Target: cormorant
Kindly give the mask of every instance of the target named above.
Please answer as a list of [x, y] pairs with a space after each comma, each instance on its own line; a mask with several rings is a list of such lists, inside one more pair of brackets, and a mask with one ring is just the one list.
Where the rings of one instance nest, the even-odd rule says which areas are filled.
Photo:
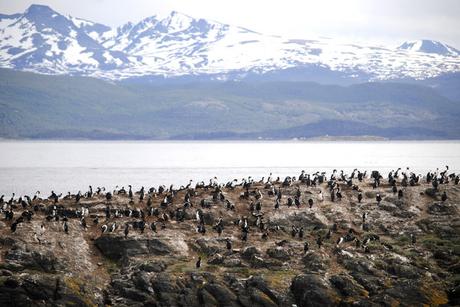
[[322, 244], [322, 238], [320, 237], [318, 237], [316, 241], [317, 244], [319, 249], [321, 248]]
[[232, 243], [230, 239], [227, 239], [226, 242], [226, 247], [228, 251], [229, 249], [229, 252], [232, 248]]
[[379, 193], [378, 195], [377, 193], [376, 198], [377, 204], [380, 204], [381, 200], [382, 202], [382, 198]]
[[309, 249], [309, 244], [310, 243], [306, 242], [304, 244], [304, 253], [306, 253]]
[[157, 229], [156, 224], [155, 222], [152, 222], [150, 227], [153, 232], [156, 233], [157, 233]]
[[441, 197], [442, 202], [445, 202], [448, 198], [446, 192], [447, 191], [444, 191]]
[[10, 227], [12, 233], [16, 233], [15, 232], [17, 228], [17, 224], [18, 224], [17, 222], [13, 222]]

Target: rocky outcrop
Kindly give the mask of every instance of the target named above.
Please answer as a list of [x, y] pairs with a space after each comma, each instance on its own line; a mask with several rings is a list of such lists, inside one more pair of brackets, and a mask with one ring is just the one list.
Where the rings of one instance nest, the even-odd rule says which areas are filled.
[[[81, 200], [91, 209], [85, 225], [77, 212], [82, 207], [73, 200], [62, 200], [62, 212], [72, 212], [66, 217], [67, 232], [62, 218], [48, 218], [54, 204], [47, 200], [41, 201], [31, 220], [23, 220], [12, 234], [11, 225], [21, 214], [22, 206], [15, 204], [14, 220], [3, 219], [0, 223], [0, 306], [104, 306], [352, 306], [421, 306], [458, 305], [460, 299], [458, 281], [460, 270], [460, 228], [459, 209], [460, 189], [452, 184], [441, 187], [449, 194], [449, 199], [441, 202], [437, 191], [434, 197], [426, 194], [427, 184], [404, 187], [404, 197], [398, 198], [386, 184], [373, 190], [369, 182], [356, 182], [367, 195], [360, 204], [356, 200], [357, 192], [339, 181], [343, 199], [332, 202], [328, 196], [329, 190], [325, 183], [313, 188], [297, 182], [292, 186], [282, 188], [284, 193], [280, 209], [273, 208], [274, 199], [261, 184], [254, 184], [263, 194], [263, 198], [256, 200], [254, 187], [246, 197], [242, 187], [223, 189], [223, 193], [236, 208], [227, 208], [225, 201], [211, 200], [202, 207], [204, 232], [196, 232], [196, 207], [202, 199], [212, 199], [210, 189], [197, 189], [192, 199], [194, 207], [183, 208], [184, 190], [178, 191], [173, 203], [163, 208], [155, 198], [153, 210], [147, 210], [144, 203], [118, 194], [107, 204], [103, 195]], [[323, 202], [316, 201], [311, 209], [305, 203], [305, 198], [316, 194], [319, 188], [326, 196]], [[286, 205], [286, 198], [296, 194], [300, 188], [302, 202], [299, 207]], [[243, 218], [247, 218], [248, 237], [242, 236]], [[101, 222], [109, 226], [122, 225], [102, 233]], [[256, 201], [262, 201], [260, 210], [249, 211]], [[374, 198], [378, 190], [384, 198], [378, 205]], [[105, 218], [107, 205], [115, 216]], [[145, 210], [143, 219], [139, 210]], [[185, 212], [185, 217], [176, 212]]]
[[304, 274], [296, 276], [292, 281], [291, 288], [296, 303], [300, 306], [334, 306], [338, 304], [339, 300], [338, 295], [334, 291], [332, 286], [329, 282], [319, 275], [313, 274]]
[[69, 277], [65, 277], [58, 275], [38, 273], [34, 274], [25, 273], [24, 274], [6, 277], [0, 277], [0, 306], [30, 306], [34, 305], [65, 306], [75, 305], [80, 306], [86, 306], [102, 304], [100, 297], [91, 295], [91, 290], [87, 288], [83, 282]]
[[125, 257], [144, 255], [166, 255], [170, 254], [174, 255], [174, 253], [178, 251], [164, 240], [155, 238], [150, 239], [138, 238], [128, 238], [126, 239], [120, 236], [105, 235], [95, 239], [95, 245], [101, 252], [105, 256], [115, 260], [119, 260]]
[[64, 265], [60, 263], [51, 251], [45, 251], [31, 250], [25, 245], [15, 245], [7, 252], [4, 258], [5, 263], [2, 265], [6, 268], [15, 271], [21, 271], [25, 269], [39, 270], [47, 273], [51, 273], [64, 269]]

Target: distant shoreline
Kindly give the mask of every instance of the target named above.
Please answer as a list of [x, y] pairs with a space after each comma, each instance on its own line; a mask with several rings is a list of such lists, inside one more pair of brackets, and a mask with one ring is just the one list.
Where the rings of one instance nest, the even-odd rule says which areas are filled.
[[282, 139], [271, 139], [267, 138], [261, 139], [202, 139], [135, 139], [102, 139], [80, 138], [51, 138], [47, 139], [37, 138], [0, 138], [0, 142], [162, 142], [167, 143], [190, 142], [198, 143], [202, 142], [276, 142], [288, 143], [295, 142], [310, 142], [314, 143], [319, 142], [374, 142], [378, 143], [383, 142], [460, 142], [460, 139], [392, 139], [380, 137], [367, 136], [359, 137], [336, 137], [320, 136], [322, 137], [304, 138]]

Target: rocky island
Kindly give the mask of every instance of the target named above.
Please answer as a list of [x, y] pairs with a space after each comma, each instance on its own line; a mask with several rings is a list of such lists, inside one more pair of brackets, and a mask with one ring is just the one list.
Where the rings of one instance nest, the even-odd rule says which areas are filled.
[[330, 306], [443, 306], [460, 304], [460, 224], [459, 207], [460, 193], [459, 176], [447, 170], [422, 175], [399, 170], [388, 173], [354, 171], [348, 175], [342, 172], [305, 174], [293, 177], [236, 180], [222, 184], [215, 179], [178, 188], [164, 186], [134, 190], [130, 187], [109, 191], [103, 188], [91, 189], [84, 193], [44, 196], [1, 198], [0, 245], [0, 306], [7, 306]]

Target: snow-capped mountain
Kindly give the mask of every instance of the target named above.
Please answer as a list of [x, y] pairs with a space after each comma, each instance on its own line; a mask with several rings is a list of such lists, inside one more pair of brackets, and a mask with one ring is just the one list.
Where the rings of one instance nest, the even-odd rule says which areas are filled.
[[428, 40], [418, 40], [416, 41], [412, 41], [403, 43], [398, 49], [402, 50], [406, 50], [414, 52], [420, 52], [425, 53], [436, 54], [446, 56], [456, 57], [460, 56], [460, 51], [450, 46], [436, 41]]
[[424, 40], [405, 43], [395, 48], [348, 43], [342, 43], [330, 38], [309, 39], [291, 39], [258, 33], [247, 29], [202, 19], [197, 19], [174, 11], [165, 16], [155, 15], [137, 23], [128, 23], [116, 29], [97, 23], [57, 13], [47, 6], [32, 5], [22, 14], [0, 15], [0, 67], [51, 74], [74, 74], [114, 79], [147, 76], [163, 76], [168, 77], [205, 75], [215, 78], [242, 78], [249, 74], [263, 75], [268, 72], [284, 71], [288, 69], [318, 69], [351, 78], [363, 78], [369, 80], [382, 80], [406, 78], [422, 79], [460, 71], [460, 53], [454, 48], [435, 41]]
[[130, 64], [130, 59], [123, 53], [106, 49], [87, 33], [95, 32], [93, 30], [110, 29], [104, 26], [60, 15], [46, 6], [32, 5], [22, 14], [6, 16], [0, 16], [1, 46], [0, 58], [2, 67], [9, 67], [17, 69], [56, 74], [65, 73], [79, 73], [87, 70], [90, 74], [99, 69], [103, 70], [120, 69]]

